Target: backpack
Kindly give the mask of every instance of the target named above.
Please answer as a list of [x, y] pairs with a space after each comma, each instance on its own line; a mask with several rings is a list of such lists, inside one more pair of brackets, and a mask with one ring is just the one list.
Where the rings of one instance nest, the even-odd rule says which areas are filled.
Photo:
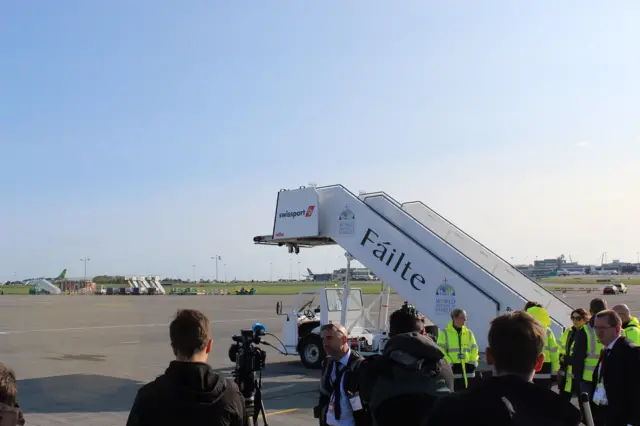
[[422, 394], [434, 400], [451, 393], [444, 378], [440, 376], [440, 363], [423, 359], [410, 359], [410, 355], [398, 351], [388, 355], [383, 355], [377, 366], [377, 377], [372, 392], [370, 404], [372, 410], [386, 400], [408, 394], [416, 395]]

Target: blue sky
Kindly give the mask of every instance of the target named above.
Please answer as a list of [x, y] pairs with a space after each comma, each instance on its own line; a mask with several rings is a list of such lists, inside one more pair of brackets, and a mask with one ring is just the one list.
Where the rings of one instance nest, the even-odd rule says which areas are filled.
[[213, 254], [222, 254], [230, 278], [267, 278], [273, 261], [274, 275], [288, 277], [290, 264], [322, 271], [343, 265], [338, 248], [306, 251], [293, 261], [284, 250], [252, 246], [252, 236], [270, 232], [277, 190], [307, 184], [342, 183], [353, 190], [384, 190], [402, 201], [421, 199], [504, 256], [521, 261], [563, 253], [593, 264], [605, 250], [611, 258], [635, 259], [640, 247], [638, 185], [640, 181], [637, 101], [640, 97], [637, 15], [640, 7], [636, 2], [597, 3], [571, 2], [401, 2], [291, 2], [137, 1], [4, 2], [0, 7], [0, 153], [5, 178], [1, 180], [0, 280], [37, 275], [55, 275], [65, 266], [73, 276], [82, 274], [81, 256], [90, 256], [89, 273], [150, 274], [191, 277], [194, 263], [197, 277], [214, 275]]

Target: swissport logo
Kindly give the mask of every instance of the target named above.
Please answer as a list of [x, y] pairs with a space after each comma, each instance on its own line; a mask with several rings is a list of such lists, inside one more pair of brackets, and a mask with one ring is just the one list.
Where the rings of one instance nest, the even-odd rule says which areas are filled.
[[294, 218], [301, 216], [307, 217], [311, 217], [315, 209], [315, 205], [310, 205], [312, 206], [308, 206], [306, 210], [304, 209], [296, 211], [291, 212], [287, 210], [283, 213], [279, 213], [278, 217], [279, 219]]

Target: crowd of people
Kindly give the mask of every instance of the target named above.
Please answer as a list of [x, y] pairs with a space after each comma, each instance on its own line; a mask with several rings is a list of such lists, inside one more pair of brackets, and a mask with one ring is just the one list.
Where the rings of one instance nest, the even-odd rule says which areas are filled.
[[[467, 315], [463, 309], [453, 309], [450, 323], [435, 336], [429, 336], [419, 313], [407, 304], [390, 316], [389, 340], [382, 354], [362, 357], [348, 346], [348, 331], [337, 323], [322, 327], [322, 337], [328, 357], [323, 365], [319, 403], [313, 411], [321, 426], [454, 425], [523, 425], [572, 426], [592, 422], [596, 426], [615, 426], [640, 425], [640, 324], [624, 303], [607, 310], [606, 300], [596, 298], [591, 301], [589, 311], [579, 307], [571, 313], [572, 326], [557, 338], [550, 327], [551, 319], [541, 304], [530, 300], [522, 310], [498, 316], [491, 322], [485, 356], [491, 371], [483, 376], [478, 372], [479, 352], [474, 334], [467, 326]], [[589, 408], [582, 410], [573, 401], [586, 392]]]
[[[613, 426], [640, 425], [640, 324], [625, 304], [608, 309], [605, 299], [596, 298], [591, 301], [589, 309], [577, 308], [571, 314], [572, 326], [557, 339], [550, 327], [551, 319], [540, 303], [528, 302], [523, 309], [496, 317], [491, 323], [485, 356], [492, 371], [479, 374], [479, 349], [463, 309], [453, 309], [449, 324], [432, 336], [428, 331], [422, 315], [407, 303], [389, 317], [389, 339], [382, 354], [364, 357], [350, 348], [347, 329], [341, 324], [327, 324], [321, 327], [321, 336], [327, 356], [322, 365], [319, 400], [312, 413], [321, 426], [368, 426], [517, 425], [574, 426], [593, 418], [595, 426]], [[219, 375], [207, 364], [212, 344], [210, 321], [201, 311], [187, 309], [179, 311], [169, 327], [170, 342], [175, 358], [162, 375], [139, 389], [127, 421], [127, 426], [198, 425], [247, 426], [249, 419], [244, 398], [235, 382]], [[0, 426], [25, 425], [25, 420], [18, 403], [16, 376], [10, 369], [0, 363]], [[589, 409], [582, 412], [572, 401], [583, 392], [589, 396]]]

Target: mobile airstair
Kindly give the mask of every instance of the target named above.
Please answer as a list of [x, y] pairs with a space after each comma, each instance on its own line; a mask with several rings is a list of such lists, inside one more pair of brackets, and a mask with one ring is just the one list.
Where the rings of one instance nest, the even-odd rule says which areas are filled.
[[527, 301], [534, 300], [545, 306], [553, 322], [551, 326], [557, 336], [567, 327], [572, 308], [552, 293], [519, 273], [490, 251], [439, 216], [433, 220], [428, 218], [432, 211], [423, 204], [413, 203], [402, 204], [383, 193], [361, 194], [357, 196], [341, 185], [322, 187], [306, 187], [279, 191], [272, 234], [254, 237], [254, 243], [286, 247], [290, 253], [298, 253], [301, 248], [337, 244], [369, 269], [440, 328], [444, 328], [449, 321], [451, 311], [457, 307], [463, 308], [468, 314], [470, 328], [474, 330], [479, 348], [484, 349], [487, 345], [487, 335], [491, 320], [498, 315], [523, 308]]

